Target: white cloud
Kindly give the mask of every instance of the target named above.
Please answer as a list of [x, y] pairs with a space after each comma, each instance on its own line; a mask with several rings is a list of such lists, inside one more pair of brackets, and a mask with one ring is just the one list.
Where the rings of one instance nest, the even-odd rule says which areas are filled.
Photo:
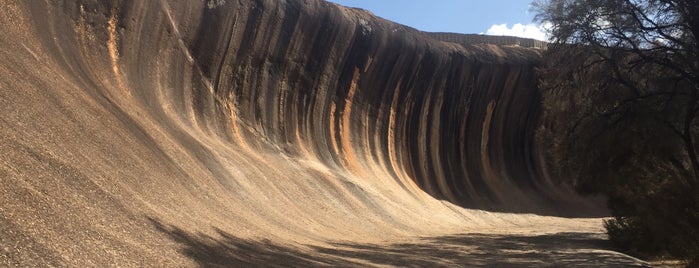
[[511, 28], [506, 24], [494, 24], [484, 33], [488, 35], [507, 36], [513, 36], [536, 39], [546, 41], [548, 38], [545, 29], [545, 25], [531, 24], [527, 24], [515, 23]]

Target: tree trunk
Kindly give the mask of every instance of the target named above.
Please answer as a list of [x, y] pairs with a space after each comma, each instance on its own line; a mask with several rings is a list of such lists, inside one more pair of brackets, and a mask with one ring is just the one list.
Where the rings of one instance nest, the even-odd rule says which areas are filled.
[[697, 158], [696, 150], [694, 145], [692, 127], [694, 119], [696, 114], [695, 110], [699, 96], [698, 88], [695, 86], [691, 91], [690, 98], [684, 120], [683, 133], [684, 145], [691, 163], [694, 174], [693, 179], [690, 184], [694, 187], [698, 186], [699, 178], [699, 162]]

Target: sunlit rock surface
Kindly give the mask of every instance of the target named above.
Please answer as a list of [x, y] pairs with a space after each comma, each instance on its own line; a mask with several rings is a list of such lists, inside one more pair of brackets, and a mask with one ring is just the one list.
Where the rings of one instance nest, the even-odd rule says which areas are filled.
[[639, 260], [606, 249], [599, 216], [606, 215], [598, 202], [578, 197], [570, 188], [552, 183], [538, 150], [546, 144], [534, 144], [540, 98], [534, 69], [542, 54], [538, 48], [458, 43], [375, 17], [367, 11], [346, 8], [318, 0], [216, 1], [6, 1], [0, 2], [0, 198], [0, 266], [192, 266], [196, 265], [335, 266], [593, 265], [643, 265]]

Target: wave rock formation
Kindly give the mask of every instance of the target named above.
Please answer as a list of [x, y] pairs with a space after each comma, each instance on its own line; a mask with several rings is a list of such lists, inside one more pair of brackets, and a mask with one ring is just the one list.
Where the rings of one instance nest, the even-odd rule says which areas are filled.
[[[502, 259], [523, 244], [550, 250], [548, 240], [562, 239], [583, 248], [595, 247], [565, 236], [535, 236], [565, 232], [600, 233], [600, 219], [579, 217], [601, 216], [597, 203], [577, 196], [569, 188], [551, 182], [534, 137], [540, 108], [535, 69], [541, 57], [541, 50], [526, 47], [452, 43], [436, 40], [428, 34], [375, 17], [367, 11], [342, 7], [319, 0], [99, 1], [7, 1], [0, 3], [0, 183], [0, 266], [206, 265], [353, 266], [383, 265], [456, 266], [467, 264], [524, 264], [529, 255]], [[608, 259], [629, 260], [621, 254], [597, 250]], [[496, 256], [482, 255], [476, 245], [489, 246]], [[554, 263], [572, 255], [548, 255]], [[489, 235], [456, 236], [472, 232]], [[497, 252], [499, 245], [513, 250]]]

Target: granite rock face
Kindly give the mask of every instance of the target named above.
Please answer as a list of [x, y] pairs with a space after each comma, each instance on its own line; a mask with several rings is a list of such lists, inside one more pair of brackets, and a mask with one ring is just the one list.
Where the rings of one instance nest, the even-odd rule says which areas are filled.
[[[597, 203], [578, 196], [564, 186], [552, 184], [541, 157], [533, 135], [538, 125], [540, 99], [535, 68], [541, 57], [541, 49], [487, 44], [461, 44], [439, 41], [429, 34], [375, 17], [367, 11], [342, 7], [319, 0], [79, 1], [3, 1], [0, 19], [0, 60], [0, 134], [0, 240], [5, 247], [0, 249], [0, 264], [67, 265], [116, 263], [139, 266], [139, 260], [167, 265], [187, 263], [213, 238], [229, 237], [310, 244], [336, 240], [383, 241], [397, 237], [438, 235], [489, 230], [530, 230], [521, 226], [548, 231], [599, 231], [599, 220], [567, 219], [547, 216], [581, 217], [602, 214]], [[205, 241], [183, 252], [179, 244], [196, 238]]]
[[[211, 107], [211, 111], [199, 111], [194, 114], [202, 125], [219, 125], [225, 136], [232, 132], [219, 116], [234, 116], [236, 121], [248, 128], [253, 135], [281, 148], [284, 153], [320, 159], [324, 164], [359, 174], [386, 173], [405, 188], [414, 183], [431, 195], [467, 207], [516, 212], [565, 213], [566, 209], [553, 211], [551, 186], [545, 181], [532, 136], [536, 127], [540, 101], [534, 69], [540, 57], [540, 50], [489, 45], [457, 46], [432, 40], [442, 35], [424, 33], [376, 18], [366, 11], [343, 8], [325, 2], [279, 1], [253, 1], [239, 4], [231, 1], [216, 8], [204, 9], [197, 25], [182, 25], [177, 28], [193, 29], [181, 34], [184, 43], [205, 81], [204, 90], [193, 86], [192, 90], [204, 92], [194, 107]], [[214, 96], [206, 96], [207, 89]]]

